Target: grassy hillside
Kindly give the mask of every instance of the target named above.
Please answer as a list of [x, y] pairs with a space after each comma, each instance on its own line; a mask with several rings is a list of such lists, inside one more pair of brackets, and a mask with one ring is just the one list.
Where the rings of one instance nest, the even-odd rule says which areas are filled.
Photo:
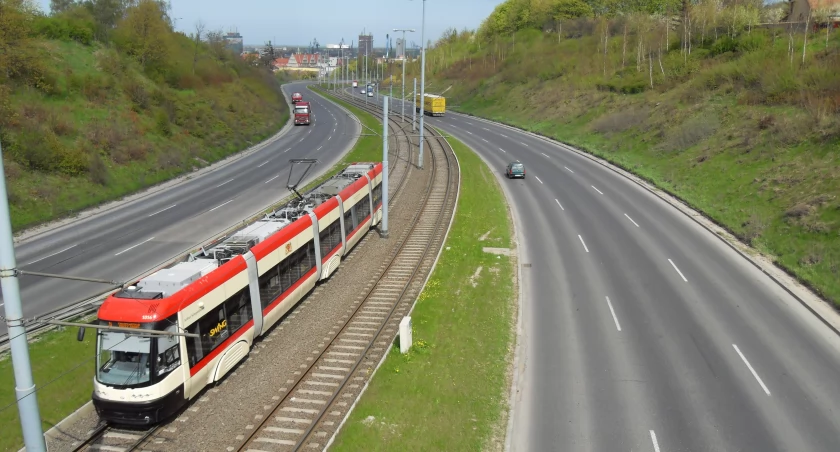
[[[522, 12], [529, 0], [512, 0], [499, 7], [478, 32], [448, 32], [427, 54], [427, 92], [446, 92], [450, 108], [508, 123], [570, 143], [637, 173], [684, 200], [755, 247], [775, 257], [778, 264], [836, 303], [840, 301], [840, 96], [840, 32], [822, 27], [805, 35], [803, 28], [756, 28], [754, 20], [778, 20], [779, 14], [742, 3], [712, 9], [714, 1], [691, 5], [689, 11], [674, 10], [668, 15], [632, 11], [594, 16], [592, 4], [575, 0], [530, 0], [531, 4], [552, 2], [574, 12], [574, 4], [584, 11], [583, 17], [554, 14], [539, 20]], [[420, 71], [413, 65], [412, 76]]]
[[115, 11], [115, 20], [102, 17], [101, 1], [68, 4], [64, 12], [47, 16], [18, 0], [0, 0], [0, 107], [0, 134], [14, 230], [60, 217], [107, 200], [111, 200], [224, 158], [277, 132], [287, 120], [288, 110], [276, 79], [264, 68], [249, 66], [225, 49], [218, 33], [200, 33], [200, 39], [173, 32], [167, 13], [158, 2], [144, 1]]

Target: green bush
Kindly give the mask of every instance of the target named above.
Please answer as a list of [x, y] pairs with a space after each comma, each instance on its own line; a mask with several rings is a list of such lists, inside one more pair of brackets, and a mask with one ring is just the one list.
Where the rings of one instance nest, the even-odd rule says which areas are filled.
[[94, 36], [94, 27], [93, 23], [80, 18], [73, 17], [65, 15], [57, 16], [44, 16], [37, 18], [33, 25], [33, 29], [36, 34], [50, 39], [69, 41], [76, 41], [85, 45], [92, 45]]
[[738, 47], [738, 42], [734, 39], [729, 36], [724, 36], [715, 41], [711, 47], [710, 52], [711, 56], [720, 55], [729, 52], [734, 52]]

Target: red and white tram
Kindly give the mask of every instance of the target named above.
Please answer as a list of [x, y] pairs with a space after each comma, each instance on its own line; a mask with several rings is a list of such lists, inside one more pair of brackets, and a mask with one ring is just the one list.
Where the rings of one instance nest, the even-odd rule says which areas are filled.
[[[158, 423], [177, 411], [209, 384], [219, 380], [247, 355], [255, 338], [263, 334], [322, 280], [326, 279], [339, 265], [341, 259], [381, 217], [382, 164], [355, 163], [297, 200], [232, 234], [212, 247], [190, 255], [184, 261], [160, 270], [109, 296], [98, 310], [99, 325], [135, 329], [139, 331], [97, 329], [97, 360], [92, 400], [100, 417], [113, 423], [143, 425]], [[142, 329], [199, 334], [199, 338], [191, 337], [142, 334]]]

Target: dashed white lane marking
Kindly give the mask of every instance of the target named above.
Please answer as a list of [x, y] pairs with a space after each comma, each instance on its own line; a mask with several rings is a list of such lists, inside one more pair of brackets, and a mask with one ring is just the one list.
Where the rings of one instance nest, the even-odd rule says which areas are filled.
[[530, 146], [526, 143], [522, 142], [520, 142], [523, 146], [527, 147]]
[[235, 199], [232, 199], [224, 203], [209, 210], [209, 212], [211, 212], [220, 208], [228, 204], [234, 200]]
[[331, 140], [332, 136], [331, 134], [328, 138], [328, 141]]
[[468, 134], [473, 135], [473, 133], [469, 131], [466, 131]]
[[578, 235], [579, 238], [586, 252], [589, 253], [589, 251], [581, 235]]
[[115, 254], [115, 256], [116, 256], [120, 255], [137, 247], [154, 239], [154, 237], [152, 237], [148, 239], [135, 245], [128, 248]]
[[268, 180], [263, 183], [266, 184], [278, 178], [280, 176], [278, 175], [275, 176]]
[[284, 151], [282, 152], [285, 153], [291, 150], [291, 148], [289, 148]]
[[574, 171], [573, 171], [567, 167], [565, 165], [564, 167], [565, 169], [572, 173], [574, 173]]
[[767, 387], [754, 369], [744, 355], [740, 350], [736, 344], [733, 344], [733, 347], [749, 369], [752, 374], [758, 382], [766, 394], [770, 396], [771, 394]]
[[591, 186], [592, 188], [598, 192], [598, 193], [603, 195], [603, 192], [602, 192], [592, 185]]
[[150, 217], [158, 214], [168, 210], [172, 208], [176, 207], [177, 204], [174, 204], [170, 206], [155, 212], [148, 215], [148, 217]]
[[34, 261], [32, 261], [23, 265], [30, 265], [41, 261], [50, 257], [52, 257], [59, 254], [71, 249], [77, 246], [77, 244], [72, 245], [66, 248], [51, 254], [40, 258]]
[[236, 178], [232, 178], [232, 179], [226, 181], [216, 186], [216, 188], [220, 187], [234, 180]]
[[268, 159], [270, 160], [267, 160], [259, 165], [258, 164], [258, 168], [259, 168], [267, 164], [272, 159]]
[[323, 147], [324, 146], [320, 146], [315, 150], [318, 151], [316, 150], [321, 150]]
[[489, 143], [489, 141], [484, 138], [482, 138], [483, 141], [487, 143]]
[[639, 227], [639, 225], [630, 217], [625, 212], [624, 216], [628, 219], [637, 227]]
[[654, 431], [652, 430], [650, 430], [650, 434], [652, 442], [654, 447], [654, 451], [656, 452], [660, 452], [660, 450], [656, 436]]
[[555, 199], [556, 202], [561, 209], [561, 210], [565, 210], [562, 205], [559, 201], [558, 199]]
[[671, 259], [668, 259], [668, 260], [671, 264], [673, 267], [684, 281], [687, 282], [687, 280], [680, 270], [677, 267]]
[[491, 130], [485, 127], [481, 128], [486, 131], [490, 131]]
[[550, 156], [546, 155], [548, 154], [542, 153], [541, 154], [548, 158], [550, 158]]
[[503, 148], [499, 148], [500, 151], [504, 153], [506, 153], [506, 152]]
[[539, 177], [535, 176], [536, 179], [542, 184], [543, 184], [543, 180], [542, 182], [541, 179]]
[[472, 125], [474, 124], [468, 121], [464, 121], [466, 124]]
[[505, 138], [509, 138], [508, 136], [504, 134], [501, 134], [499, 135]]
[[614, 310], [611, 304], [609, 297], [605, 297], [607, 302], [613, 318], [618, 331], [620, 332], [621, 328], [618, 320]]

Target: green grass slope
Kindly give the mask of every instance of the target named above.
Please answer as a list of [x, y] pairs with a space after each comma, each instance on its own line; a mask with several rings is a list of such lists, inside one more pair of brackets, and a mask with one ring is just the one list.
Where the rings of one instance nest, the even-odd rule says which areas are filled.
[[[717, 28], [698, 11], [691, 9], [691, 53], [680, 20], [667, 29], [648, 16], [634, 15], [563, 20], [562, 34], [550, 29], [561, 21], [543, 23], [541, 30], [528, 29], [493, 35], [485, 24], [479, 32], [447, 33], [427, 54], [427, 93], [445, 92], [449, 108], [503, 122], [575, 145], [639, 175], [686, 201], [751, 245], [773, 257], [779, 265], [835, 303], [840, 302], [840, 90], [840, 33], [823, 27], [805, 36], [802, 30], [724, 26], [727, 10], [721, 11]], [[419, 65], [410, 65], [411, 76], [419, 72]]]
[[[70, 214], [85, 208], [120, 197], [222, 159], [276, 133], [288, 119], [288, 108], [281, 93], [279, 82], [265, 69], [247, 65], [211, 38], [198, 41], [172, 31], [162, 19], [158, 4], [146, 0], [122, 12], [123, 18], [108, 29], [107, 37], [94, 39], [101, 28], [81, 3], [69, 12], [48, 17], [36, 11], [28, 11], [15, 0], [0, 0], [0, 27], [6, 27], [9, 33], [0, 33], [0, 49], [8, 50], [0, 60], [0, 133], [13, 227], [17, 230]], [[143, 35], [136, 25], [146, 23], [155, 34], [154, 40]]]

